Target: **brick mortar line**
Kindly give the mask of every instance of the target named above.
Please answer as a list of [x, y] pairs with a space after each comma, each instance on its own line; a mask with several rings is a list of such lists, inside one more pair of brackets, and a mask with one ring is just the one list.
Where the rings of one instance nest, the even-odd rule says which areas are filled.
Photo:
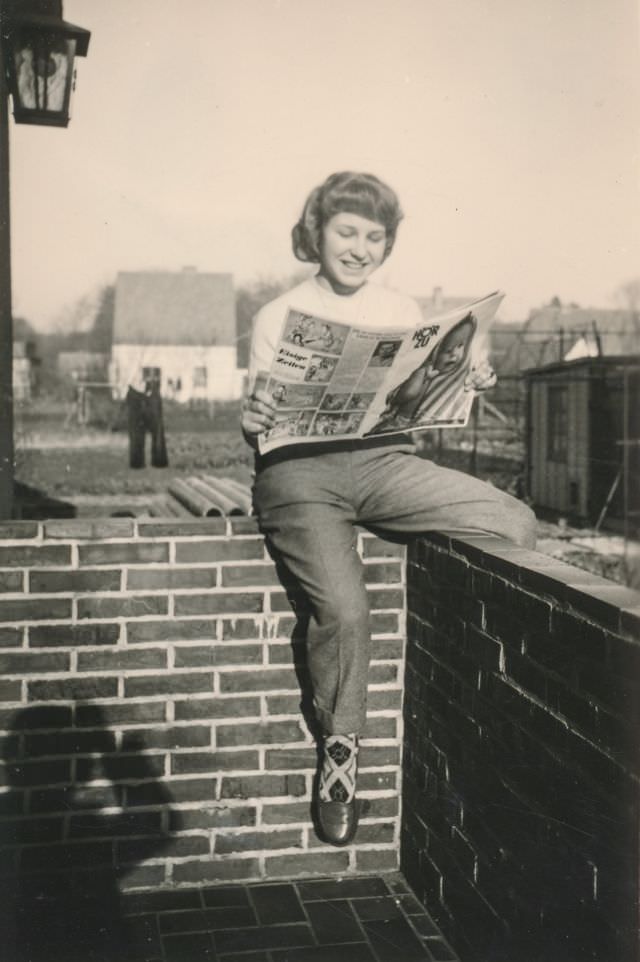
[[[640, 785], [640, 776], [636, 775], [630, 770], [624, 767], [623, 763], [617, 760], [612, 749], [606, 748], [594, 741], [590, 735], [586, 735], [579, 731], [568, 719], [556, 712], [532, 693], [529, 693], [507, 676], [499, 675], [510, 687], [528, 701], [532, 703], [559, 722], [565, 730], [576, 737], [613, 763], [626, 775]], [[513, 723], [518, 729], [526, 731], [526, 725], [513, 718]], [[430, 681], [442, 696], [450, 697], [437, 685]], [[474, 719], [474, 715], [468, 711], [464, 711], [467, 717]], [[546, 745], [545, 741], [541, 739], [541, 744]], [[415, 672], [422, 678], [419, 672]]]
[[[68, 599], [79, 601], [90, 599], [124, 600], [142, 597], [166, 597], [170, 599], [177, 597], [202, 596], [216, 596], [228, 593], [259, 593], [264, 590], [264, 586], [250, 585], [229, 587], [222, 585], [210, 586], [212, 587], [196, 586], [182, 587], [138, 588], [91, 591], [87, 589], [77, 590], [72, 589], [46, 592], [26, 591], [4, 592], [0, 593], [0, 601], [9, 601], [26, 600], [30, 601]], [[400, 585], [386, 583], [366, 584], [370, 590], [398, 589]], [[399, 613], [404, 609], [398, 608], [375, 608], [371, 612], [392, 611]], [[282, 614], [289, 613], [283, 610]]]
[[[215, 620], [219, 617], [234, 618], [250, 618], [253, 613], [240, 611], [236, 613], [229, 613], [203, 612], [199, 614], [182, 614], [174, 616], [171, 620], [168, 614], [139, 615], [120, 615], [109, 617], [79, 618], [67, 617], [55, 619], [25, 619], [0, 621], [0, 628], [20, 627], [24, 628], [45, 626], [64, 627], [74, 626], [79, 628], [98, 624], [109, 625], [121, 625], [145, 623], [160, 623], [167, 620], [190, 621]], [[286, 616], [289, 612], [281, 612], [275, 613], [265, 612], [256, 614], [257, 618], [264, 614], [280, 614]], [[158, 639], [162, 641], [179, 641], [179, 639]], [[81, 600], [72, 597], [72, 601]], [[136, 646], [143, 643], [134, 642]]]
[[640, 775], [637, 775], [623, 767], [623, 763], [617, 760], [614, 754], [609, 754], [610, 750], [606, 750], [602, 748], [588, 737], [573, 727], [571, 722], [562, 715], [554, 710], [532, 693], [528, 692], [524, 689], [508, 676], [503, 679], [512, 689], [516, 691], [526, 699], [542, 709], [562, 725], [564, 729], [584, 742], [614, 763], [619, 768], [627, 775], [640, 785]]
[[[618, 637], [626, 638], [618, 630], [610, 628], [587, 613], [570, 601], [563, 600], [546, 589], [535, 590], [527, 587], [517, 580], [517, 566], [514, 561], [514, 573], [512, 578], [483, 569], [469, 561], [467, 558], [443, 551], [442, 555], [447, 558], [452, 557], [465, 563], [472, 573], [476, 572], [498, 578], [511, 588], [536, 601], [549, 605], [550, 609], [576, 617], [590, 625], [608, 632]], [[590, 591], [588, 585], [574, 585], [571, 590], [589, 599], [600, 601], [597, 591], [598, 588], [617, 588], [623, 590], [633, 591], [618, 583], [601, 578], [602, 584], [597, 584], [594, 591]], [[428, 574], [430, 570], [426, 564], [414, 561], [408, 563], [408, 570]], [[439, 578], [436, 583], [443, 588], [455, 588], [460, 586]], [[640, 606], [640, 593], [635, 592], [638, 596], [638, 606]], [[621, 611], [633, 609], [620, 608]]]
[[[149, 757], [170, 754], [190, 755], [218, 753], [222, 754], [243, 753], [256, 750], [261, 756], [271, 751], [311, 751], [315, 743], [310, 737], [301, 739], [275, 742], [250, 742], [227, 745], [219, 745], [205, 744], [197, 746], [188, 745], [178, 746], [149, 746], [142, 749], [125, 750], [115, 744], [113, 748], [84, 750], [71, 749], [67, 752], [54, 751], [37, 755], [37, 760], [44, 759], [70, 760], [77, 757], [100, 759], [104, 756]], [[52, 735], [100, 732], [103, 728], [86, 726], [81, 728], [38, 730], [29, 731], [29, 735], [48, 737]], [[177, 727], [185, 729], [209, 727], [208, 723], [199, 723], [191, 724], [166, 722], [154, 727], [154, 731], [170, 731]], [[390, 748], [397, 747], [397, 743], [372, 741], [365, 745], [365, 749]], [[126, 734], [129, 728], [116, 728], [108, 729], [115, 734]], [[316, 763], [304, 766], [304, 770], [310, 770]], [[387, 763], [387, 767], [398, 767], [394, 762]], [[130, 726], [135, 732], [141, 726]]]
[[[90, 598], [117, 600], [149, 596], [167, 596], [189, 594], [199, 594], [205, 596], [216, 596], [224, 594], [274, 594], [284, 590], [277, 585], [252, 584], [227, 586], [219, 585], [209, 587], [197, 586], [192, 587], [130, 588], [122, 590], [99, 589], [94, 591], [92, 589], [28, 592], [28, 601], [60, 599], [70, 597], [76, 600], [83, 600]], [[394, 590], [401, 586], [386, 583], [366, 586], [369, 588], [377, 590], [383, 589]], [[0, 600], [16, 600], [14, 596], [25, 597], [24, 593], [12, 592], [3, 592], [0, 596]], [[247, 617], [251, 613], [245, 612]]]
[[[565, 606], [556, 599], [551, 608], [561, 614], [570, 616], [592, 628], [604, 632], [608, 637], [616, 642], [638, 644], [638, 638], [620, 630], [606, 626], [600, 622], [591, 620], [579, 610], [569, 606]], [[438, 628], [426, 616], [411, 612], [412, 617], [419, 623], [442, 633], [442, 629]], [[489, 633], [485, 626], [478, 628], [486, 637], [499, 644], [505, 644], [502, 640]], [[439, 606], [441, 610], [450, 611], [450, 609], [445, 603]], [[529, 656], [532, 663], [539, 664], [533, 657]], [[605, 645], [608, 639], [604, 638], [603, 645]], [[527, 624], [523, 622], [523, 628]]]
[[[167, 649], [179, 651], [203, 648], [227, 649], [232, 648], [269, 647], [284, 647], [288, 640], [285, 636], [281, 639], [276, 638], [270, 641], [258, 638], [254, 640], [249, 638], [225, 639], [210, 638], [177, 640], [171, 639], [160, 639], [156, 641], [126, 642], [118, 641], [111, 643], [52, 645], [43, 645], [27, 646], [28, 652], [47, 654], [54, 652], [62, 653], [75, 651], [90, 654], [102, 652], [118, 653]], [[23, 645], [0, 647], [0, 659], [3, 653], [15, 653], [23, 650]], [[391, 662], [400, 662], [401, 658], [386, 658], [381, 660]]]
[[[273, 849], [258, 849], [223, 852], [196, 853], [188, 855], [150, 855], [141, 863], [135, 859], [122, 864], [162, 865], [167, 863], [178, 865], [202, 861], [213, 856], [218, 863], [258, 857], [272, 858], [294, 854], [302, 857], [335, 853], [335, 848], [324, 845], [315, 845], [311, 847], [299, 846], [292, 843]], [[392, 843], [368, 843], [352, 843], [354, 852], [375, 852], [396, 851]], [[83, 842], [105, 841], [99, 837], [83, 837], [81, 838], [67, 838], [46, 843], [46, 847], [51, 847], [53, 856], [57, 845], [74, 846]], [[109, 840], [117, 844], [148, 839], [149, 835], [113, 836]], [[36, 848], [44, 843], [24, 843], [24, 848]], [[207, 837], [204, 831], [200, 836], [193, 835], [183, 837]], [[293, 830], [302, 834], [301, 827], [296, 826]], [[283, 827], [275, 831], [287, 831]]]
[[[480, 664], [476, 664], [478, 669], [501, 678], [526, 698], [555, 717], [569, 730], [573, 731], [570, 720], [550, 707], [547, 702], [542, 700], [532, 692], [529, 692], [511, 677], [507, 670], [501, 667], [497, 670], [489, 669]], [[539, 669], [544, 676], [550, 680], [564, 684], [570, 692], [582, 698], [590, 704], [594, 704], [598, 699], [578, 686], [572, 685], [570, 681], [557, 672], [547, 667], [525, 652], [523, 656], [530, 664]], [[464, 683], [465, 687], [475, 687], [455, 667], [446, 656], [420, 648], [434, 663], [456, 679]], [[500, 667], [504, 664], [505, 643], [490, 635], [486, 636], [501, 648]], [[429, 684], [436, 688], [441, 694], [448, 698], [449, 694], [441, 688], [437, 682], [430, 680]], [[412, 670], [420, 677], [424, 677], [419, 669], [413, 666]], [[610, 709], [604, 709], [608, 714], [615, 715]]]
[[[201, 771], [177, 774], [166, 770], [162, 777], [170, 788], [172, 784], [197, 779], [218, 782], [225, 778], [238, 779], [290, 775], [300, 775], [306, 778], [315, 773], [315, 767], [297, 769], [293, 772], [289, 770], [253, 768], [230, 768], [222, 773], [218, 771]], [[154, 785], [157, 778], [139, 779], [124, 777], [114, 782], [108, 782], [109, 787], [114, 784], [128, 786]], [[33, 784], [29, 789], [50, 791], [63, 790], [61, 783], [44, 783]], [[207, 802], [199, 802], [201, 809], [211, 804], [219, 804], [229, 800], [222, 798], [216, 802], [213, 797]], [[297, 801], [306, 801], [307, 792], [300, 796], [285, 795], [272, 797], [277, 798], [293, 798]], [[89, 807], [81, 810], [85, 814], [100, 814], [101, 810]], [[160, 752], [148, 756], [154, 758], [167, 757], [170, 761], [170, 756], [163, 756]], [[398, 766], [388, 766], [386, 771], [396, 770]], [[106, 787], [92, 782], [93, 788]], [[81, 755], [83, 760], [93, 758], [89, 755]], [[182, 804], [175, 801], [170, 807], [173, 808]], [[0, 822], [14, 820], [3, 816]], [[246, 804], [252, 799], [239, 799]], [[377, 769], [363, 769], [363, 771], [377, 771]], [[380, 816], [389, 819], [396, 816]], [[136, 805], [134, 811], [139, 810]], [[71, 759], [60, 759], [67, 761]]]
[[51, 535], [24, 539], [2, 539], [0, 527], [0, 543], [11, 547], [22, 546], [30, 547], [37, 544], [45, 546], [58, 545], [94, 546], [98, 544], [120, 544], [135, 545], [152, 544], [215, 543], [219, 544], [255, 541], [265, 541], [264, 537], [259, 531], [244, 533], [227, 532], [218, 534], [195, 531], [186, 534], [172, 533], [160, 533], [155, 537], [150, 531], [142, 534], [136, 532], [132, 535], [119, 534], [101, 536], [100, 534], [69, 534], [59, 537]]
[[[63, 669], [45, 671], [31, 670], [25, 680], [24, 671], [16, 672], [3, 672], [3, 678], [10, 679], [16, 678], [30, 682], [50, 681], [61, 681], [73, 675], [73, 679], [79, 677], [85, 679], [90, 675], [101, 678], [126, 679], [129, 678], [156, 677], [160, 672], [164, 681], [169, 675], [182, 676], [190, 674], [206, 675], [218, 670], [221, 666], [197, 666], [169, 669], [167, 665], [160, 667], [155, 666], [139, 667], [105, 668], [96, 669], [90, 665], [83, 669], [73, 672], [68, 667]], [[230, 664], [223, 666], [221, 670], [244, 671], [255, 670], [258, 666]], [[72, 655], [72, 650], [59, 653]], [[33, 651], [34, 657], [37, 657], [37, 651]]]

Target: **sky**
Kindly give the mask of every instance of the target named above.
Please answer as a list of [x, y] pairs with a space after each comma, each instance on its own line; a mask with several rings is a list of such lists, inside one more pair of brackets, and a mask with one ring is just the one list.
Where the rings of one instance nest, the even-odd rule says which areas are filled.
[[92, 31], [88, 56], [77, 60], [77, 87], [67, 130], [11, 124], [11, 193], [13, 308], [40, 330], [50, 330], [68, 318], [75, 304], [115, 280], [118, 271], [178, 270], [189, 264], [203, 271], [232, 272], [237, 284], [261, 278], [289, 276], [300, 267], [290, 251], [290, 231], [310, 190], [335, 170], [353, 169], [373, 172], [397, 189], [405, 215], [394, 251], [376, 279], [418, 297], [438, 286], [451, 296], [480, 296], [499, 287], [507, 293], [501, 317], [517, 321], [554, 296], [586, 306], [612, 307], [621, 284], [640, 276], [640, 92], [638, 4], [632, 0], [270, 0], [64, 0], [65, 18]]

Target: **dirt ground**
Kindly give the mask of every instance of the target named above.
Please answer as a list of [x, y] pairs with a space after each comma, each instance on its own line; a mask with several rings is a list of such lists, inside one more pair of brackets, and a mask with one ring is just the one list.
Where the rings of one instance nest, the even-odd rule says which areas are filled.
[[109, 426], [86, 426], [68, 418], [68, 407], [53, 403], [45, 410], [41, 404], [19, 411], [16, 420], [16, 476], [19, 481], [44, 491], [47, 495], [73, 501], [104, 498], [109, 505], [120, 497], [124, 500], [153, 493], [166, 493], [168, 483], [173, 477], [208, 472], [223, 477], [231, 477], [243, 483], [250, 483], [253, 455], [239, 431], [239, 409], [237, 405], [226, 404], [212, 410], [186, 410], [170, 405], [165, 406], [165, 428], [169, 460], [169, 468], [157, 469], [149, 466], [149, 439], [147, 439], [147, 466], [141, 469], [130, 469], [128, 457], [128, 436], [124, 425], [116, 420]]

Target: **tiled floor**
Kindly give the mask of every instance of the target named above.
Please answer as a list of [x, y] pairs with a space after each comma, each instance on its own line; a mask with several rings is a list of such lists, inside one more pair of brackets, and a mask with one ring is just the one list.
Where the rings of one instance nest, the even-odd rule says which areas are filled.
[[135, 948], [134, 959], [149, 962], [458, 962], [457, 957], [400, 875], [250, 884], [131, 895], [124, 901], [125, 924]]

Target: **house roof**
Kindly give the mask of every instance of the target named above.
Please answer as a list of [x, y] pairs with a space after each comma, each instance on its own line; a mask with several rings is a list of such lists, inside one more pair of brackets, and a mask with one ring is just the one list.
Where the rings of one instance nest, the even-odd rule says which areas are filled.
[[[527, 322], [521, 325], [494, 325], [491, 332], [492, 346], [501, 359], [500, 366], [503, 371], [520, 371], [559, 362], [568, 355], [572, 358], [578, 353], [607, 356], [618, 356], [637, 353], [640, 349], [640, 323], [634, 311], [598, 308], [562, 307], [547, 306], [531, 312]], [[582, 344], [586, 348], [580, 351]]]
[[185, 269], [179, 272], [152, 271], [144, 272], [120, 272], [117, 277], [114, 316], [113, 342], [120, 344], [192, 345], [203, 346], [219, 345], [228, 346], [235, 344], [236, 332], [235, 300], [232, 275], [224, 273], [200, 273], [193, 269]]

